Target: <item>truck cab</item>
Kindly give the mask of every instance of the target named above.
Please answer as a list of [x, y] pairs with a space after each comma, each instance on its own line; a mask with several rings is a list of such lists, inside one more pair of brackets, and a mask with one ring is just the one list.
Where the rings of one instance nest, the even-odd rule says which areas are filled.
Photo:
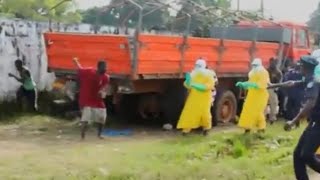
[[[282, 33], [283, 38], [278, 38], [279, 42], [282, 39], [287, 45], [284, 56], [285, 59], [289, 59], [294, 61], [295, 62], [300, 59], [301, 56], [306, 55], [311, 53], [311, 45], [309, 35], [309, 31], [307, 25], [303, 24], [285, 21], [274, 22], [270, 21], [259, 21], [254, 23], [247, 21], [240, 21], [236, 26], [244, 28], [245, 27], [253, 27], [258, 26], [259, 29], [272, 29]], [[286, 37], [290, 38], [288, 42], [284, 40]]]
[[309, 35], [309, 31], [307, 25], [286, 21], [281, 21], [277, 22], [264, 20], [262, 21], [240, 21], [233, 25], [227, 28], [227, 32], [221, 33], [221, 27], [218, 31], [216, 30], [220, 28], [212, 28], [212, 34], [214, 38], [222, 37], [222, 33], [225, 39], [242, 40], [254, 40], [258, 42], [262, 42], [283, 43], [284, 46], [282, 50], [279, 47], [279, 55], [283, 57], [278, 58], [285, 60], [292, 60], [295, 62], [299, 60], [301, 56], [306, 55], [311, 53], [311, 45]]
[[290, 28], [292, 32], [291, 43], [289, 47], [288, 59], [289, 58], [293, 60], [298, 60], [301, 56], [306, 55], [311, 53], [312, 49], [311, 50], [311, 45], [309, 37], [309, 31], [306, 25], [302, 24], [293, 23], [289, 22], [281, 22], [279, 23], [285, 27]]

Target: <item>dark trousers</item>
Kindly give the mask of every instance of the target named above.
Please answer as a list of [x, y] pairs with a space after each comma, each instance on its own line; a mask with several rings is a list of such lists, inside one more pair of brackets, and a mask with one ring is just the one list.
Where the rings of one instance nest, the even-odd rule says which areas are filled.
[[317, 159], [315, 154], [320, 145], [320, 123], [315, 123], [311, 122], [305, 130], [301, 136], [299, 141], [294, 151], [294, 169], [296, 177], [297, 180], [309, 180], [309, 178], [307, 172], [306, 166], [308, 166], [315, 171], [319, 173], [320, 173], [320, 161]]
[[38, 110], [37, 109], [37, 96], [35, 88], [34, 90], [27, 90], [25, 89], [21, 86], [18, 91], [17, 94], [17, 100], [21, 107], [23, 107], [23, 99], [25, 98], [27, 102], [28, 109], [32, 109], [34, 111]]
[[279, 106], [279, 114], [282, 118], [284, 116], [286, 111], [286, 107], [285, 100], [287, 96], [283, 89], [280, 89], [277, 94], [278, 94]]
[[285, 117], [287, 120], [291, 120], [296, 117], [296, 116], [299, 112], [301, 107], [301, 102], [300, 98], [294, 97], [288, 97], [288, 100], [286, 106], [286, 110]]

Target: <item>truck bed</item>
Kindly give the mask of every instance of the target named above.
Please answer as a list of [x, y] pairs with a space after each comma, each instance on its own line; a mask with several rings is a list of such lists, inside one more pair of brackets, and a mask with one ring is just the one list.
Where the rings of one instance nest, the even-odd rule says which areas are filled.
[[[174, 76], [190, 71], [193, 68], [195, 60], [200, 57], [206, 59], [209, 67], [214, 69], [220, 76], [227, 76], [246, 75], [249, 70], [250, 58], [250, 49], [252, 46], [252, 41], [228, 40], [223, 40], [211, 38], [201, 38], [189, 37], [185, 40], [182, 36], [152, 35], [143, 34], [139, 35], [139, 48], [137, 52], [133, 52], [133, 47], [131, 39], [127, 36], [123, 35], [99, 35], [85, 34], [63, 33], [45, 33], [44, 35], [48, 59], [48, 67], [52, 72], [68, 73], [76, 71], [72, 61], [72, 57], [78, 57], [82, 65], [86, 67], [96, 67], [96, 62], [100, 59], [105, 59], [108, 63], [108, 72], [114, 76], [128, 76], [138, 78], [142, 77], [151, 79], [165, 77], [178, 77]], [[256, 56], [262, 59], [264, 64], [267, 65], [270, 58], [277, 55], [279, 44], [274, 43], [256, 42]], [[136, 60], [134, 54], [137, 53]]]

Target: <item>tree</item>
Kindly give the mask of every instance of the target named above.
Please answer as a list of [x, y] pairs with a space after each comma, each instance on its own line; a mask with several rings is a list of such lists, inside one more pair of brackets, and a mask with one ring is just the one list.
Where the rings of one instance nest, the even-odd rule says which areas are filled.
[[51, 10], [51, 8], [58, 4], [62, 0], [2, 0], [1, 2], [0, 11], [2, 14], [17, 18], [33, 20], [48, 20], [50, 16], [51, 19], [69, 23], [79, 22], [81, 21], [81, 17], [78, 11], [72, 12], [69, 11], [73, 4], [72, 2], [66, 2]]
[[[218, 15], [223, 16], [225, 12], [217, 9], [219, 8], [223, 8], [221, 9], [229, 10], [231, 6], [231, 1], [229, 0], [181, 0], [180, 3], [182, 6], [181, 10], [178, 13], [176, 17], [179, 21], [175, 22], [174, 25], [175, 23], [174, 29], [178, 30], [179, 31], [184, 31], [186, 28], [186, 24], [188, 23], [188, 19], [186, 15], [186, 13], [192, 15], [192, 19], [190, 27], [190, 31], [197, 32], [209, 31], [208, 30], [209, 26], [215, 23], [217, 23], [216, 24], [220, 22], [220, 18], [217, 18]], [[207, 8], [213, 8], [209, 11], [205, 11], [203, 10]], [[213, 12], [214, 8], [212, 7], [218, 7], [215, 12]]]
[[[93, 24], [99, 25], [103, 25], [118, 26], [119, 28], [128, 27], [134, 27], [137, 25], [139, 17], [139, 12], [138, 8], [133, 5], [129, 3], [125, 3], [121, 6], [110, 7], [110, 5], [114, 4], [121, 4], [122, 0], [113, 0], [108, 6], [102, 7], [97, 8], [97, 7], [86, 10], [81, 13], [83, 18], [83, 22]], [[145, 0], [135, 0], [139, 5], [143, 6], [143, 14], [146, 16], [143, 16], [143, 22], [142, 26], [145, 28], [150, 28], [157, 25], [166, 24], [168, 13], [168, 9], [166, 8], [161, 9], [154, 5], [146, 3], [151, 1]]]
[[314, 45], [315, 45], [319, 46], [320, 44], [320, 4], [319, 2], [317, 9], [312, 13], [308, 22], [307, 23], [309, 27], [310, 30], [314, 32]]
[[319, 2], [317, 9], [312, 13], [308, 22], [309, 23], [307, 23], [310, 29], [315, 32], [320, 33], [320, 4]]

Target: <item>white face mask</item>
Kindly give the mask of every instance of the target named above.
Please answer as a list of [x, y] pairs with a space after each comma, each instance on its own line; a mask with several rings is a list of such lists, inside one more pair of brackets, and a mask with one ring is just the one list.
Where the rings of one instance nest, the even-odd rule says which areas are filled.
[[251, 69], [248, 75], [250, 78], [253, 74], [254, 73], [255, 73], [259, 71], [259, 69], [260, 71], [262, 67], [263, 69], [263, 66], [257, 65], [256, 66], [255, 64], [251, 66]]
[[196, 70], [203, 69], [201, 65], [200, 64], [196, 64], [194, 69]]
[[206, 62], [202, 59], [198, 59], [195, 64], [193, 71], [191, 72], [191, 76], [195, 76], [193, 75], [200, 73], [205, 73], [206, 71]]
[[256, 65], [252, 65], [251, 68], [252, 66], [252, 70], [254, 70], [258, 68], [260, 66]]
[[252, 70], [257, 69], [262, 66], [262, 60], [258, 58], [257, 58], [255, 59], [254, 59], [251, 65], [252, 69]]
[[202, 69], [200, 70], [205, 69], [206, 69], [206, 64], [205, 60], [201, 59], [198, 59], [195, 64], [195, 68], [193, 69], [197, 70]]

